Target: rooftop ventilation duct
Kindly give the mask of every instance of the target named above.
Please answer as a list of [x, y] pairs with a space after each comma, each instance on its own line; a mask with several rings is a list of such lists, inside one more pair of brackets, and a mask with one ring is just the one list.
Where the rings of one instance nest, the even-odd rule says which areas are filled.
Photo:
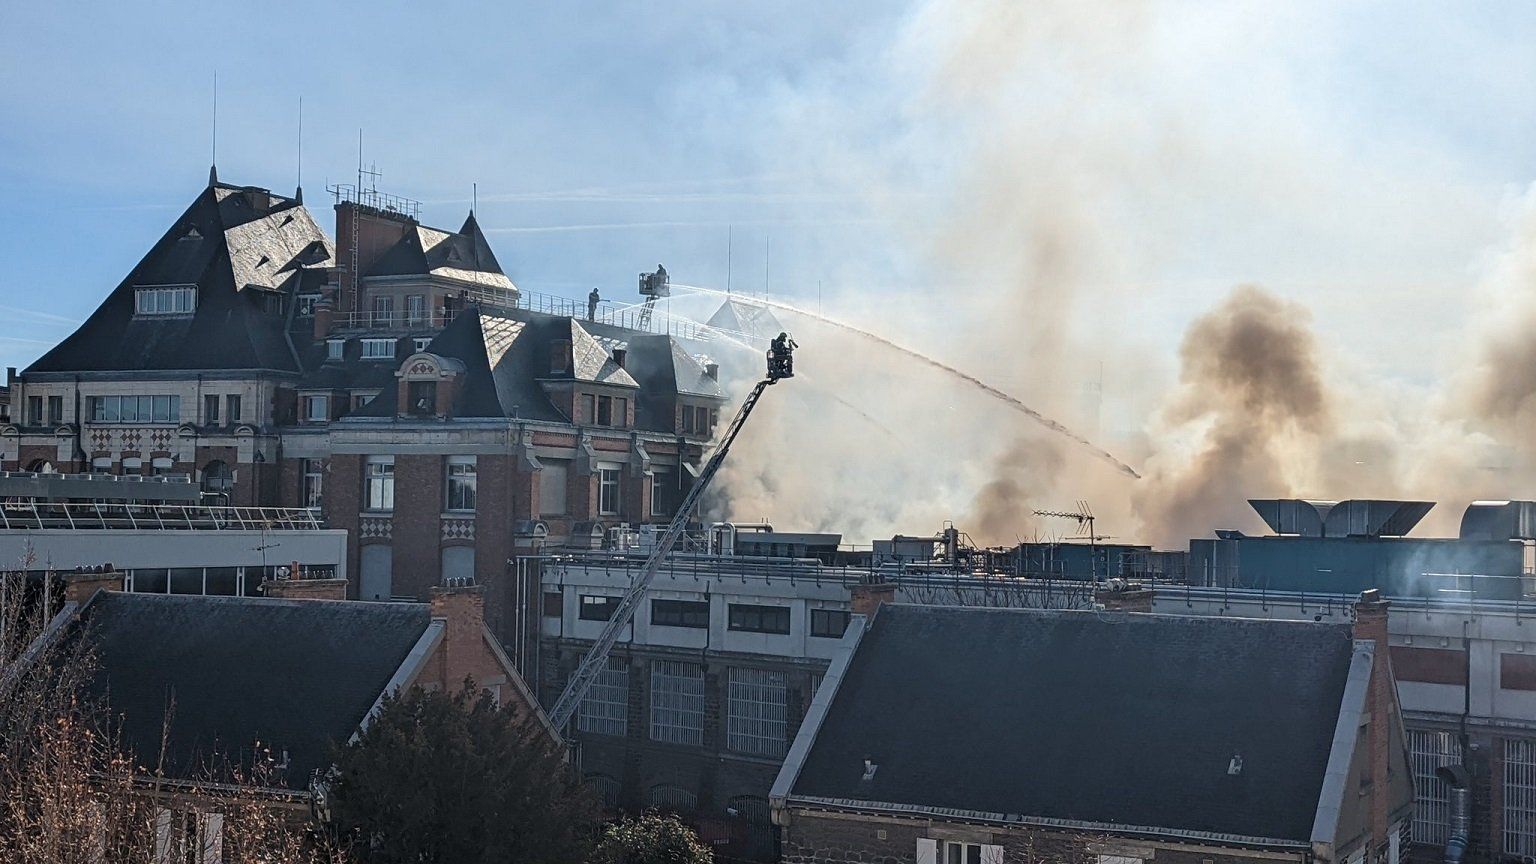
[[1276, 534], [1310, 537], [1375, 537], [1404, 536], [1416, 526], [1433, 506], [1433, 502], [1400, 501], [1376, 499], [1355, 499], [1338, 502], [1300, 499], [1252, 499], [1248, 502]]
[[1474, 501], [1467, 507], [1461, 523], [1460, 538], [1468, 540], [1536, 540], [1536, 501]]

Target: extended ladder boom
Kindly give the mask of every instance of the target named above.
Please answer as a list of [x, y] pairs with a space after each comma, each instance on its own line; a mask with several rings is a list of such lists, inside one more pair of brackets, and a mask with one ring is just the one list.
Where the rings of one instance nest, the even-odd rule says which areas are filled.
[[767, 387], [775, 383], [781, 376], [770, 372], [770, 377], [759, 381], [744, 402], [722, 439], [720, 445], [710, 459], [647, 559], [642, 570], [627, 590], [605, 627], [576, 670], [550, 713], [554, 728], [564, 730], [590, 687], [604, 668], [609, 654], [625, 625], [629, 623], [664, 560], [681, 536], [692, 512], [721, 465], [740, 430]]

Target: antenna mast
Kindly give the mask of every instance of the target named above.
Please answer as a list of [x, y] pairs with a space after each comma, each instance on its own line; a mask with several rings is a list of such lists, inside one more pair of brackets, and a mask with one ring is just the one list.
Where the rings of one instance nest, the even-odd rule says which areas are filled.
[[1097, 535], [1095, 529], [1095, 517], [1087, 501], [1079, 498], [1074, 511], [1064, 511], [1041, 509], [1033, 509], [1033, 514], [1037, 516], [1069, 519], [1078, 522], [1074, 536], [1084, 536], [1084, 530], [1090, 542], [1090, 571], [1091, 581], [1098, 583], [1097, 554], [1096, 544], [1098, 539], [1108, 539], [1107, 535], [1103, 536]]

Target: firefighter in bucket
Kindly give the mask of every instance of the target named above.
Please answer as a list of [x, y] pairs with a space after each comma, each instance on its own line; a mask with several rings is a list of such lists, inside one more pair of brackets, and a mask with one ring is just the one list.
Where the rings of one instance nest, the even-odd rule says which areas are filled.
[[768, 354], [768, 377], [774, 381], [786, 378], [793, 377], [793, 351], [799, 346], [786, 332], [782, 332], [772, 340]]

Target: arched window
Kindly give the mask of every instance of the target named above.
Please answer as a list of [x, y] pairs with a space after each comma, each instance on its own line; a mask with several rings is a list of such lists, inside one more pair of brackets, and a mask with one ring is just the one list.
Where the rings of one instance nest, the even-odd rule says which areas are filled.
[[678, 786], [666, 784], [657, 784], [648, 790], [646, 796], [646, 807], [669, 811], [684, 814], [692, 813], [697, 807], [697, 796], [693, 792]]
[[220, 460], [212, 460], [203, 467], [201, 486], [203, 492], [228, 496], [233, 490], [233, 473], [227, 464]]
[[44, 459], [38, 459], [30, 463], [27, 470], [34, 473], [46, 474], [57, 473], [57, 470], [53, 463]]
[[599, 773], [592, 773], [585, 776], [585, 782], [599, 797], [603, 808], [607, 811], [618, 811], [621, 793], [621, 785], [620, 781], [611, 776]]

